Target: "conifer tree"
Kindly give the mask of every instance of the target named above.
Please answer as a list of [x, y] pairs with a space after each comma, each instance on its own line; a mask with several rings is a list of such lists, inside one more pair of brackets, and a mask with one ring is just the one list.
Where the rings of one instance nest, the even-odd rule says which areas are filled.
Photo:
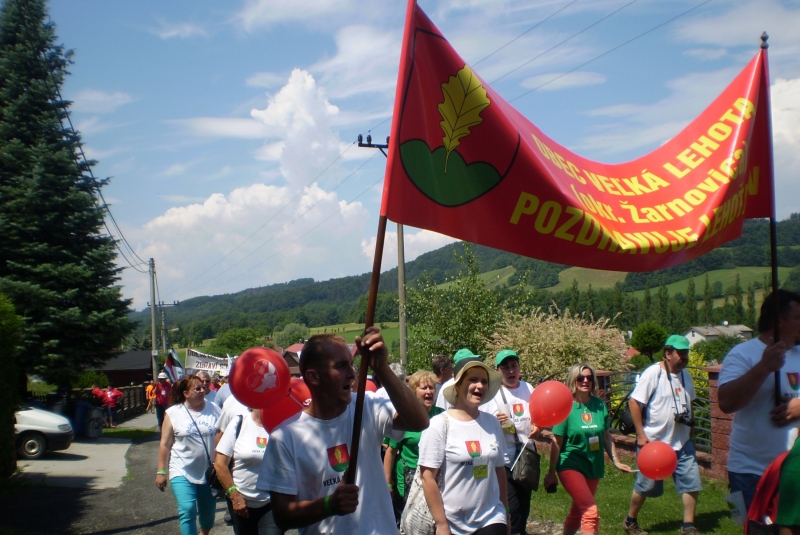
[[686, 321], [689, 327], [696, 326], [698, 317], [697, 310], [696, 292], [695, 288], [694, 277], [690, 277], [688, 283], [687, 288], [685, 308]]
[[704, 296], [703, 317], [706, 325], [713, 325], [713, 296], [709, 282], [708, 272], [705, 276]]
[[96, 198], [105, 181], [95, 181], [89, 171], [90, 164], [77, 158], [81, 138], [70, 128], [65, 127], [69, 103], [60, 99], [58, 90], [66, 77], [72, 54], [56, 43], [54, 27], [48, 20], [44, 0], [4, 0], [0, 8], [0, 237], [0, 291], [7, 296], [23, 319], [19, 356], [20, 373], [35, 373], [64, 388], [84, 368], [99, 364], [110, 357], [131, 329], [127, 317], [129, 301], [122, 299], [118, 283], [120, 270], [115, 264], [114, 240], [103, 231], [103, 212], [96, 204]]

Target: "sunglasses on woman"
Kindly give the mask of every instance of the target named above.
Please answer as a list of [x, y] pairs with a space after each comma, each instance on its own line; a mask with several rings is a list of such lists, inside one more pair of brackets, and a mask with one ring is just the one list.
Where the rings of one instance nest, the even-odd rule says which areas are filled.
[[580, 376], [577, 378], [577, 382], [591, 382], [594, 380], [594, 376], [592, 375], [588, 375], [590, 376]]

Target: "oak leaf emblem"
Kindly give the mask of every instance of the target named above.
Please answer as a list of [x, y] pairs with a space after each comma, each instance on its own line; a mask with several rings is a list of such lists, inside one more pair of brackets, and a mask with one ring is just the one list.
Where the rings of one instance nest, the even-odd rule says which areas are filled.
[[447, 163], [450, 154], [460, 143], [460, 139], [470, 134], [470, 128], [479, 125], [483, 120], [479, 113], [491, 103], [484, 88], [477, 77], [466, 64], [455, 76], [450, 76], [448, 82], [442, 84], [444, 101], [438, 105], [438, 109], [443, 119], [440, 123], [441, 127], [444, 132], [443, 143], [447, 153], [444, 172], [447, 173]]

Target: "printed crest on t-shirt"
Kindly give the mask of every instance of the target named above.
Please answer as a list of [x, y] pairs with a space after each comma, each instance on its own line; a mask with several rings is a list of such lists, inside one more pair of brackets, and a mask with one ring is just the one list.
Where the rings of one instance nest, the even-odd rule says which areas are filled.
[[791, 388], [795, 391], [800, 390], [800, 373], [796, 372], [786, 372], [788, 382]]
[[593, 421], [592, 414], [590, 413], [583, 413], [581, 416], [583, 423], [587, 424], [591, 424]]
[[256, 444], [259, 449], [262, 449], [266, 448], [267, 442], [267, 438], [265, 437], [256, 437]]
[[514, 403], [512, 409], [515, 416], [519, 417], [523, 416], [524, 412], [524, 408], [523, 404], [519, 403]]
[[466, 441], [466, 445], [468, 453], [471, 457], [479, 457], [482, 452], [481, 445], [479, 441]]
[[327, 449], [329, 463], [333, 469], [338, 472], [342, 472], [346, 470], [349, 464], [349, 453], [345, 444], [341, 444]]

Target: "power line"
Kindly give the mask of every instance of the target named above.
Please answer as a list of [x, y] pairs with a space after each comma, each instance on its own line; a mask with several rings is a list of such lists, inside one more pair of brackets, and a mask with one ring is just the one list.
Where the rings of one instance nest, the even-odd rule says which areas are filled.
[[525, 92], [510, 100], [509, 103], [513, 102], [575, 71], [589, 64], [646, 35], [697, 9], [710, 2], [712, 0], [705, 0], [705, 1], [651, 28], [626, 41], [579, 65], [526, 92]]
[[598, 24], [607, 19], [638, 1], [639, 0], [631, 0], [629, 3], [622, 6], [570, 36], [534, 57], [512, 69], [489, 83], [493, 84], [548, 53], [565, 43], [587, 31]]

